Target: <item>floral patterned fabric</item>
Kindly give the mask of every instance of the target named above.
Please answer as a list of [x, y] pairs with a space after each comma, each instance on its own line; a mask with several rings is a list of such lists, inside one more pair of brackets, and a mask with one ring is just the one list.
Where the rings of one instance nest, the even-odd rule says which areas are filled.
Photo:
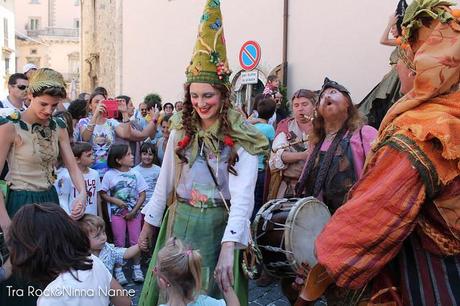
[[445, 24], [435, 19], [429, 27], [423, 26], [418, 33], [418, 41], [413, 43], [406, 52], [409, 60], [412, 56], [416, 72], [415, 82], [413, 89], [397, 102], [389, 111], [382, 123], [380, 130], [379, 142], [383, 142], [397, 130], [410, 131], [416, 140], [424, 142], [438, 141], [442, 146], [442, 157], [447, 160], [457, 160], [457, 168], [446, 174], [444, 182], [460, 174], [460, 123], [460, 115], [459, 94], [450, 92], [455, 91], [460, 81], [460, 20], [458, 19]]
[[[108, 153], [112, 144], [116, 143], [116, 134], [115, 129], [119, 124], [118, 120], [112, 119], [108, 119], [102, 124], [97, 124], [95, 127], [89, 142], [92, 146], [95, 159], [94, 163], [92, 166], [92, 168], [99, 172], [101, 179], [109, 169], [107, 163]], [[81, 136], [90, 122], [91, 117], [87, 117], [80, 120], [77, 124], [76, 128], [80, 131]]]

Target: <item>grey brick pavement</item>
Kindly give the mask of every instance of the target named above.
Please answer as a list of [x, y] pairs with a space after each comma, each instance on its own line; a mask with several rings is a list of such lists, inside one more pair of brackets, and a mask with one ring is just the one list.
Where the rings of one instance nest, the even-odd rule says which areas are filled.
[[259, 305], [266, 306], [289, 306], [290, 304], [286, 298], [282, 295], [280, 287], [278, 282], [274, 282], [272, 285], [265, 287], [257, 287], [254, 281], [251, 281], [249, 285], [249, 306], [261, 306]]
[[[278, 283], [276, 282], [269, 286], [265, 287], [257, 287], [254, 281], [250, 281], [249, 286], [249, 306], [288, 306], [290, 305], [286, 298], [282, 294]], [[129, 282], [130, 283], [123, 287], [128, 290], [131, 289], [136, 289], [136, 295], [132, 298], [134, 306], [137, 306], [139, 297], [142, 289], [142, 284], [136, 284], [131, 281], [131, 269], [127, 264], [124, 268], [125, 274]]]

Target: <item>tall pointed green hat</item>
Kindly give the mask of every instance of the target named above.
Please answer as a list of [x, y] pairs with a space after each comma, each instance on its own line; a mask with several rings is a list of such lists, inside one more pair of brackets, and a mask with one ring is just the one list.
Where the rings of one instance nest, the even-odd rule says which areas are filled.
[[229, 85], [229, 77], [231, 73], [228, 65], [224, 33], [223, 29], [222, 16], [220, 8], [220, 0], [207, 0], [205, 8], [200, 20], [198, 35], [191, 61], [186, 70], [187, 83], [205, 83]]

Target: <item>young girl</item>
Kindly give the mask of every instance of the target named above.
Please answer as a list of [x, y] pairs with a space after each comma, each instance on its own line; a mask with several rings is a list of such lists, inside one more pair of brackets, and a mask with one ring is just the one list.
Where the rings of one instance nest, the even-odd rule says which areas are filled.
[[[12, 221], [9, 234], [10, 257], [14, 271], [25, 278], [35, 282], [36, 286], [28, 287], [28, 295], [39, 296], [36, 306], [73, 305], [82, 305], [105, 306], [110, 302], [117, 306], [130, 306], [130, 299], [98, 258], [90, 253], [90, 244], [88, 239], [75, 221], [70, 218], [63, 209], [56, 205], [42, 205], [32, 204], [23, 206], [16, 214]], [[109, 297], [109, 289], [115, 289], [116, 295]], [[95, 294], [85, 294], [93, 291]]]
[[174, 237], [168, 240], [163, 248], [159, 251], [157, 265], [154, 269], [161, 292], [167, 297], [167, 303], [159, 306], [173, 305], [178, 306], [193, 306], [197, 305], [204, 306], [217, 306], [221, 305], [236, 306], [240, 305], [237, 297], [232, 287], [223, 292], [225, 300], [218, 300], [206, 295], [200, 295], [201, 281], [201, 256], [199, 252], [185, 247], [181, 240]]
[[170, 133], [169, 130], [169, 121], [171, 117], [171, 116], [166, 115], [163, 119], [161, 123], [161, 127], [162, 137], [158, 139], [157, 143], [156, 143], [158, 159], [159, 159], [159, 165], [161, 165], [163, 161], [167, 143], [168, 143]]
[[[142, 216], [139, 212], [145, 199], [145, 192], [147, 189], [147, 185], [143, 177], [136, 171], [132, 169], [134, 158], [128, 145], [122, 144], [114, 144], [110, 149], [108, 155], [108, 163], [109, 169], [104, 176], [101, 189], [101, 198], [110, 204], [111, 221], [115, 247], [125, 247], [126, 232], [128, 229], [129, 237], [129, 242], [131, 246], [136, 245], [141, 229]], [[143, 282], [144, 278], [140, 266], [140, 256], [136, 256], [133, 260], [133, 280], [136, 282]], [[122, 285], [128, 283], [120, 265], [116, 265], [115, 270], [115, 276]]]
[[149, 188], [146, 191], [146, 198], [144, 204], [149, 202], [155, 188], [158, 177], [161, 169], [158, 165], [160, 164], [159, 162], [155, 145], [144, 141], [140, 149], [141, 155], [141, 163], [134, 168], [134, 170], [138, 171], [144, 178]]

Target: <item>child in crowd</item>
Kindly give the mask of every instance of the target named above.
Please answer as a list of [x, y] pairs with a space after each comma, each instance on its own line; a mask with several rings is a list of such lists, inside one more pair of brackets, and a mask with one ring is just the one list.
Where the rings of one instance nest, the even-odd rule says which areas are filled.
[[279, 93], [279, 89], [280, 81], [277, 76], [273, 75], [269, 75], [271, 76], [268, 76], [266, 85], [265, 86], [263, 93], [264, 95], [268, 95], [274, 98], [277, 93]]
[[156, 144], [156, 150], [159, 162], [159, 165], [161, 165], [163, 161], [166, 148], [169, 138], [170, 133], [169, 128], [170, 121], [171, 116], [165, 116], [160, 124], [161, 126], [162, 137], [158, 139], [157, 143]]
[[164, 115], [167, 116], [172, 116], [174, 111], [174, 105], [172, 103], [168, 102], [163, 105]]
[[[10, 257], [14, 272], [26, 279], [32, 281], [36, 286], [28, 286], [28, 295], [44, 293], [38, 298], [37, 306], [80, 305], [107, 306], [110, 302], [117, 306], [129, 306], [131, 302], [127, 294], [116, 280], [112, 276], [98, 258], [90, 253], [90, 242], [76, 222], [71, 219], [62, 208], [53, 203], [24, 205], [15, 215], [10, 226], [9, 239]], [[94, 290], [94, 294], [83, 294], [90, 292]], [[42, 291], [34, 290], [32, 290], [46, 288]], [[82, 294], [75, 294], [75, 292], [82, 292]]]
[[[114, 270], [115, 264], [121, 266], [125, 260], [132, 259], [140, 254], [140, 247], [136, 244], [128, 248], [124, 248], [116, 247], [112, 244], [107, 243], [107, 237], [105, 231], [105, 221], [100, 217], [86, 213], [78, 222], [79, 222], [80, 227], [89, 239], [90, 243], [90, 250], [92, 254], [96, 256], [104, 263], [108, 270], [112, 273]], [[121, 285], [127, 284], [125, 283]]]
[[[143, 177], [136, 171], [132, 169], [134, 158], [128, 145], [124, 144], [114, 144], [110, 149], [108, 155], [108, 165], [109, 169], [104, 176], [102, 181], [101, 196], [103, 200], [110, 204], [111, 220], [111, 225], [114, 238], [114, 244], [118, 247], [124, 247], [126, 238], [126, 230], [129, 234], [129, 240], [130, 246], [136, 246], [141, 229], [142, 215], [141, 217], [140, 210], [145, 200], [147, 185]], [[133, 280], [136, 282], [143, 282], [144, 277], [140, 267], [140, 257], [138, 254], [133, 260]], [[127, 280], [119, 264], [115, 264], [115, 276], [121, 284], [126, 284]]]
[[[272, 125], [267, 122], [272, 117], [275, 112], [276, 108], [276, 103], [271, 97], [266, 97], [258, 102], [257, 107], [258, 116], [259, 114], [258, 122], [254, 124], [255, 128], [261, 132], [262, 134], [266, 136], [270, 143], [272, 142], [275, 136], [275, 131]], [[255, 190], [255, 200], [253, 214], [252, 220], [254, 218], [260, 208], [263, 204], [263, 199], [265, 176], [265, 163], [266, 165], [265, 155], [258, 155], [258, 176], [256, 185]]]
[[[101, 185], [99, 177], [99, 173], [95, 170], [90, 168], [94, 161], [92, 146], [86, 142], [76, 142], [71, 145], [72, 152], [76, 159], [78, 166], [84, 177], [87, 194], [87, 200], [85, 212], [96, 215], [100, 215], [101, 212], [99, 192], [101, 188]], [[78, 194], [78, 192], [72, 183], [71, 178], [67, 169], [61, 166], [58, 170], [57, 179], [55, 183], [55, 187], [59, 197], [60, 206], [70, 215], [72, 210], [72, 204], [75, 198]]]
[[157, 264], [154, 269], [160, 289], [167, 299], [167, 303], [159, 306], [175, 305], [192, 306], [217, 306], [221, 305], [236, 306], [240, 305], [239, 301], [232, 287], [228, 290], [223, 292], [225, 300], [218, 300], [205, 295], [200, 295], [201, 281], [201, 256], [197, 250], [193, 250], [185, 247], [182, 241], [173, 237], [168, 240], [163, 248], [159, 251]]
[[142, 207], [149, 202], [155, 188], [156, 184], [161, 168], [158, 166], [159, 162], [155, 145], [149, 142], [145, 142], [140, 146], [141, 159], [141, 163], [134, 168], [134, 170], [138, 171], [143, 177], [146, 182], [148, 187], [146, 191], [146, 198]]
[[[283, 96], [279, 91], [280, 81], [277, 76], [271, 75], [269, 76], [268, 76], [266, 85], [263, 92], [264, 96], [268, 96], [270, 97], [275, 101], [277, 108], [279, 108], [282, 102]], [[268, 123], [271, 124], [276, 130], [276, 125], [280, 120], [284, 119], [285, 115], [275, 110], [275, 113], [269, 118]]]
[[[262, 93], [262, 94], [257, 94], [254, 98], [252, 108], [252, 113], [249, 115], [248, 119], [249, 123], [254, 124], [258, 122], [258, 117], [257, 106], [259, 102], [260, 101], [266, 97], [267, 96]], [[246, 109], [245, 112], [249, 111], [250, 110]]]

